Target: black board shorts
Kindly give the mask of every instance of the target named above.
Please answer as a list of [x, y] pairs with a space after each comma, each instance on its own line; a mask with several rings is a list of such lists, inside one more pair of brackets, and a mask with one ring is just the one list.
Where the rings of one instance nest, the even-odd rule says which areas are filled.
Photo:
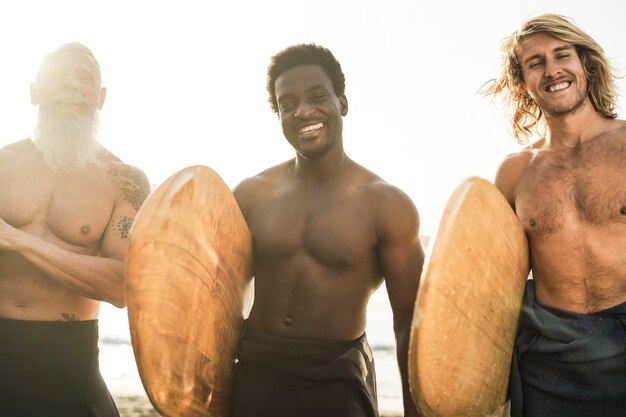
[[99, 371], [98, 328], [98, 320], [65, 322], [31, 321], [0, 319], [0, 416], [5, 417], [84, 417], [119, 417], [119, 413]]
[[246, 328], [240, 343], [238, 354], [238, 361], [235, 366], [235, 377], [232, 401], [232, 417], [378, 417], [374, 364], [371, 350], [364, 335], [355, 341], [341, 342], [282, 338]]

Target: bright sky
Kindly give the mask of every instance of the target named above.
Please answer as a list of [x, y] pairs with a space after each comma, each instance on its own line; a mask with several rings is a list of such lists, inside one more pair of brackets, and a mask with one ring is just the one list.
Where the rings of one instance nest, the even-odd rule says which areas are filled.
[[[291, 0], [209, 1], [156, 1], [22, 0], [0, 4], [0, 32], [2, 59], [0, 74], [0, 146], [31, 136], [36, 113], [29, 103], [28, 89], [42, 55], [64, 42], [79, 41], [90, 47], [100, 62], [108, 95], [102, 115], [101, 142], [126, 162], [142, 168], [156, 186], [179, 169], [196, 164], [210, 165], [232, 186], [263, 169], [292, 157], [294, 153], [283, 137], [277, 118], [266, 103], [265, 78], [270, 56], [293, 43], [314, 42], [330, 48], [342, 64], [346, 77], [350, 111], [344, 122], [344, 145], [349, 156], [410, 194], [422, 216], [422, 233], [435, 232], [444, 204], [457, 183], [467, 175], [479, 175], [492, 180], [501, 157], [518, 149], [500, 112], [475, 93], [484, 82], [497, 75], [499, 62], [498, 44], [528, 16], [538, 12], [553, 12], [570, 16], [602, 45], [619, 73], [626, 76], [626, 3], [621, 0], [552, 0], [514, 1], [507, 0], [355, 1], [321, 0], [306, 3]], [[626, 79], [617, 82], [621, 94], [626, 93]]]

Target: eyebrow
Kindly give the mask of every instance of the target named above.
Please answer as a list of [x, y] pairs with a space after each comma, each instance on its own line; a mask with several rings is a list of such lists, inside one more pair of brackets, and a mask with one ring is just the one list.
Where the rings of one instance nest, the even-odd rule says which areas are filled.
[[[310, 87], [305, 90], [306, 93], [310, 93], [310, 92], [318, 89], [322, 89], [328, 92], [329, 91], [327, 87], [323, 84], [317, 84]], [[293, 94], [288, 93], [280, 96], [277, 96], [276, 100], [279, 102], [283, 99], [289, 98], [293, 97]]]
[[[551, 52], [556, 53], [566, 50], [576, 49], [573, 45], [564, 45], [554, 48]], [[523, 64], [526, 64], [531, 61], [538, 58], [540, 58], [543, 56], [540, 54], [536, 54], [529, 57], [523, 61]]]

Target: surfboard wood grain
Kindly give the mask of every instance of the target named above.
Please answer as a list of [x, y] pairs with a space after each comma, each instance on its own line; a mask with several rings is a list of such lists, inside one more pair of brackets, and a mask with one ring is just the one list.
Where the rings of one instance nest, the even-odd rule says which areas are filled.
[[451, 196], [443, 214], [436, 237], [422, 275], [414, 312], [409, 353], [409, 377], [413, 399], [420, 410], [427, 417], [469, 416], [476, 417], [493, 415], [505, 404], [512, 353], [524, 288], [529, 271], [528, 244], [523, 230], [515, 214], [497, 188], [486, 180], [472, 176], [460, 184]]
[[243, 323], [242, 310], [244, 292], [251, 275], [251, 237], [243, 217], [230, 190], [217, 174], [207, 166], [193, 166], [174, 174], [151, 194], [137, 215], [130, 234], [126, 264], [126, 282], [128, 313], [133, 349], [142, 382], [153, 405], [162, 415], [170, 417], [225, 417], [229, 415], [234, 356]]

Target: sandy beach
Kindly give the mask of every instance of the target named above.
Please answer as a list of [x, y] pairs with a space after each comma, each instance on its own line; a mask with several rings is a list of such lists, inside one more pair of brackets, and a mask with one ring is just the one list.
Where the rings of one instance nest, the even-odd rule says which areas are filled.
[[120, 416], [125, 417], [159, 417], [160, 415], [152, 406], [147, 397], [137, 396], [124, 396], [122, 397], [114, 397]]
[[[119, 410], [121, 417], [158, 417], [160, 416], [151, 404], [147, 396], [114, 396], [115, 401]], [[400, 414], [381, 414], [381, 417], [400, 417]]]

